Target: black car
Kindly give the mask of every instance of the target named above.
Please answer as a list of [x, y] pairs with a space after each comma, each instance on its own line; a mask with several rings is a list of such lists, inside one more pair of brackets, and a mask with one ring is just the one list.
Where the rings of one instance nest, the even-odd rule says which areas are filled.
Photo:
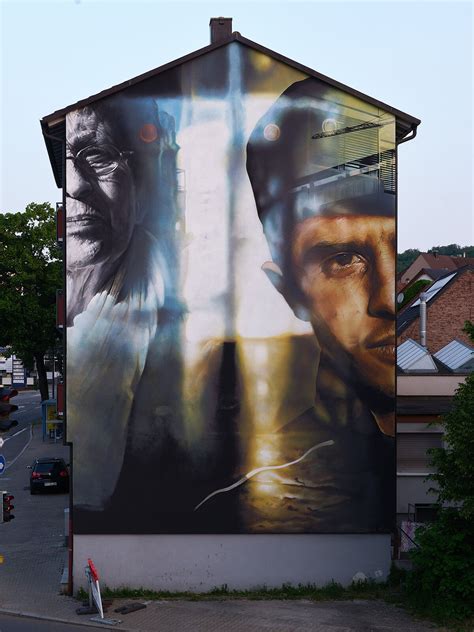
[[36, 458], [32, 465], [27, 467], [31, 469], [30, 484], [30, 493], [34, 494], [40, 491], [56, 491], [69, 492], [69, 473], [67, 465], [63, 459], [59, 458]]

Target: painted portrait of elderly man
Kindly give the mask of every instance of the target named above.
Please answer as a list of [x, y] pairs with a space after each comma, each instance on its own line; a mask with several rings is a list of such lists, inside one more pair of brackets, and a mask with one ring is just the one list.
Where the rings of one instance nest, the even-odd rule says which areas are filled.
[[[66, 133], [66, 235], [68, 350], [68, 414], [71, 421], [69, 436], [79, 454], [83, 455], [76, 464], [75, 504], [93, 512], [102, 510], [114, 491], [122, 465], [126, 447], [129, 417], [134, 397], [134, 390], [141, 376], [150, 344], [165, 313], [176, 309], [176, 291], [174, 279], [178, 269], [175, 251], [175, 223], [180, 218], [176, 202], [176, 152], [174, 121], [166, 112], [160, 111], [152, 99], [113, 98], [69, 114]], [[80, 421], [85, 418], [95, 419], [93, 427], [83, 431]]]

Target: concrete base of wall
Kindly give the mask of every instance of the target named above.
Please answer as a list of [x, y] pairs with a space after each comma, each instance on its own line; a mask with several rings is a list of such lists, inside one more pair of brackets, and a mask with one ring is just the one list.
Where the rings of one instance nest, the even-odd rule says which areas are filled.
[[344, 585], [349, 585], [358, 572], [370, 578], [384, 580], [388, 574], [391, 562], [390, 535], [332, 535], [318, 534], [276, 535], [123, 535], [104, 536], [88, 535], [74, 536], [74, 564], [73, 568], [74, 590], [86, 585], [84, 569], [88, 558], [92, 559], [99, 573], [102, 586], [117, 587], [147, 588], [157, 590], [205, 592], [225, 584], [231, 589], [248, 589], [260, 586], [278, 587], [285, 583], [296, 585], [300, 583], [323, 585], [333, 580]]

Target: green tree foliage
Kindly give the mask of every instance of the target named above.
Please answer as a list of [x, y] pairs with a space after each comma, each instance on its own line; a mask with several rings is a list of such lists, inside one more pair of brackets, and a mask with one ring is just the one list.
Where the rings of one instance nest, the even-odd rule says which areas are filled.
[[434, 246], [427, 251], [430, 253], [436, 253], [442, 255], [459, 256], [474, 257], [474, 246], [460, 246], [457, 244], [451, 244], [446, 246]]
[[53, 347], [58, 337], [55, 325], [55, 314], [56, 290], [62, 286], [62, 274], [61, 253], [56, 243], [55, 228], [55, 212], [49, 203], [40, 204], [30, 203], [23, 212], [0, 214], [0, 345], [7, 346], [30, 367], [36, 362], [42, 399], [48, 398], [48, 390], [44, 360], [45, 353]]
[[[474, 615], [474, 373], [471, 373], [456, 391], [451, 410], [444, 418], [446, 449], [431, 449], [432, 464], [437, 470], [428, 477], [437, 484], [438, 503], [443, 506], [435, 523], [417, 531], [417, 541], [420, 547], [414, 551], [412, 558], [414, 567], [407, 586], [412, 600], [423, 607], [440, 621]], [[474, 323], [467, 322], [464, 329], [474, 342]]]
[[412, 284], [405, 290], [404, 288], [403, 293], [404, 297], [402, 302], [396, 306], [399, 311], [402, 309], [416, 296], [427, 286], [431, 284], [431, 281], [424, 279], [420, 279]]
[[[474, 373], [471, 373], [459, 387], [453, 399], [453, 405], [451, 410], [444, 418], [445, 441], [447, 445], [446, 449], [435, 449], [431, 450], [432, 462], [437, 471], [429, 477], [437, 484], [438, 499], [440, 503], [460, 503], [459, 514], [474, 523]], [[471, 338], [474, 344], [474, 324], [468, 321], [465, 325], [464, 330]]]
[[410, 266], [415, 260], [419, 256], [420, 252], [418, 249], [409, 249], [397, 255], [397, 274], [399, 274]]
[[412, 551], [413, 570], [408, 576], [405, 588], [408, 602], [421, 614], [426, 614], [440, 623], [448, 623], [455, 619], [468, 618], [474, 614], [474, 530], [471, 522], [467, 520], [454, 508], [446, 508], [441, 511], [436, 522], [426, 527], [417, 529], [416, 538], [419, 547]]

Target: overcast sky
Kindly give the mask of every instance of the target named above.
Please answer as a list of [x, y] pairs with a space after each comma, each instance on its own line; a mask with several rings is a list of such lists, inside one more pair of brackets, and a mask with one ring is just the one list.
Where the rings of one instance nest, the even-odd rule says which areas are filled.
[[233, 28], [246, 37], [422, 120], [416, 139], [399, 146], [399, 251], [412, 247], [422, 249], [450, 243], [474, 245], [473, 194], [473, 133], [472, 118], [473, 10], [471, 2], [358, 2], [278, 1], [238, 2], [123, 2], [119, 0], [66, 0], [26, 2], [19, 0], [1, 0], [1, 99], [0, 212], [22, 211], [29, 202], [59, 201], [61, 192], [56, 188], [38, 121], [47, 114], [209, 44], [209, 17], [223, 15], [233, 18]]

